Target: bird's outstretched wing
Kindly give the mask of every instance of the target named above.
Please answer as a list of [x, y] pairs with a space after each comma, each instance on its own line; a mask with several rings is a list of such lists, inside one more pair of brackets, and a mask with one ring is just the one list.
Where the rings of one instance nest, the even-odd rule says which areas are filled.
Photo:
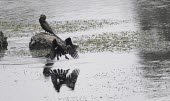
[[71, 57], [75, 59], [79, 58], [78, 51], [77, 53], [76, 47], [78, 46], [75, 45], [73, 46], [68, 48], [68, 54], [72, 56]]
[[78, 53], [76, 49], [79, 47], [75, 45], [73, 45], [71, 38], [70, 37], [65, 40], [66, 47], [67, 45], [68, 54], [72, 56], [70, 57], [76, 58], [74, 59], [78, 58], [79, 58], [79, 57]]

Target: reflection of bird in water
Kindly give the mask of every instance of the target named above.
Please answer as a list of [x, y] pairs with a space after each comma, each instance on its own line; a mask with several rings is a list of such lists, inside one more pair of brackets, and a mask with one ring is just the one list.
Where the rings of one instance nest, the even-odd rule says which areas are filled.
[[51, 68], [45, 67], [43, 70], [43, 72], [44, 76], [49, 77], [51, 74]]
[[66, 78], [65, 85], [66, 83], [67, 87], [72, 88], [70, 89], [74, 90], [76, 82], [77, 82], [78, 74], [79, 76], [80, 70], [78, 69], [74, 69], [71, 74], [69, 74]]
[[55, 69], [53, 70], [51, 70], [51, 79], [55, 89], [58, 91], [56, 92], [59, 92], [62, 85], [64, 84], [68, 85], [66, 86], [70, 88], [73, 90], [74, 90], [77, 80], [80, 70], [78, 69], [74, 69], [71, 73], [67, 73], [69, 72], [69, 69], [65, 70], [61, 69], [56, 69], [58, 70]]
[[62, 83], [63, 85], [66, 79], [66, 76], [69, 70], [70, 69], [65, 70], [61, 69], [56, 69], [58, 70], [55, 69], [53, 70], [51, 70], [51, 79], [55, 89], [58, 91], [56, 92], [60, 92], [60, 87], [61, 89]]
[[43, 13], [41, 16], [40, 14], [39, 22], [42, 28], [47, 32], [48, 32], [53, 35], [59, 39], [60, 39], [61, 43], [62, 41], [54, 32], [46, 20], [46, 17]]

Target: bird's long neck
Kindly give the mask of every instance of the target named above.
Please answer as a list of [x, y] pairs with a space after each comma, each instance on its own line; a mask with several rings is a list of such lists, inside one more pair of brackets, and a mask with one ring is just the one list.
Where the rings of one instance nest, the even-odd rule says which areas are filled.
[[40, 24], [47, 22], [46, 21], [41, 19], [41, 17], [39, 20]]

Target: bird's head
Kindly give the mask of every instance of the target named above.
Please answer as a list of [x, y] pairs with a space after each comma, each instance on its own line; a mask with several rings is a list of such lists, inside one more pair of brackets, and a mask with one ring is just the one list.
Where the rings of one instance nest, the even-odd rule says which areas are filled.
[[43, 14], [41, 15], [40, 16], [39, 20], [41, 21], [45, 21], [46, 20], [46, 16]]

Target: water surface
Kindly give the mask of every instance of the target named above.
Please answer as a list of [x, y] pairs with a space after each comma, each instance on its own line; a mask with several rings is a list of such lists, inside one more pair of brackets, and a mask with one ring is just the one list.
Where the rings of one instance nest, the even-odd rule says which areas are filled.
[[[1, 73], [0, 74], [0, 100], [3, 101], [19, 100], [32, 101], [52, 101], [56, 100], [63, 101], [69, 100], [89, 101], [94, 100], [109, 101], [134, 101], [138, 98], [139, 101], [168, 101], [170, 97], [170, 76], [170, 34], [169, 36], [170, 28], [169, 24], [170, 2], [167, 0], [135, 0], [131, 1], [127, 0], [104, 0], [106, 1], [98, 0], [78, 0], [80, 1], [72, 0], [47, 0], [0, 0], [0, 30], [2, 30], [8, 38], [8, 44], [9, 42], [8, 50], [1, 51], [0, 64]], [[74, 91], [72, 91], [65, 86], [61, 87], [61, 92], [57, 93], [53, 87], [50, 77], [44, 77], [43, 73], [43, 69], [46, 62], [46, 58], [32, 58], [28, 46], [31, 36], [38, 32], [43, 31], [40, 26], [38, 21], [40, 14], [45, 14], [49, 23], [55, 30], [59, 37], [64, 38], [71, 37], [74, 43], [80, 46], [79, 50], [80, 59], [75, 59], [65, 60], [63, 56], [59, 61], [55, 60], [54, 66], [51, 68], [55, 69], [59, 68], [66, 69], [70, 68], [71, 69], [80, 68], [80, 74]]]

